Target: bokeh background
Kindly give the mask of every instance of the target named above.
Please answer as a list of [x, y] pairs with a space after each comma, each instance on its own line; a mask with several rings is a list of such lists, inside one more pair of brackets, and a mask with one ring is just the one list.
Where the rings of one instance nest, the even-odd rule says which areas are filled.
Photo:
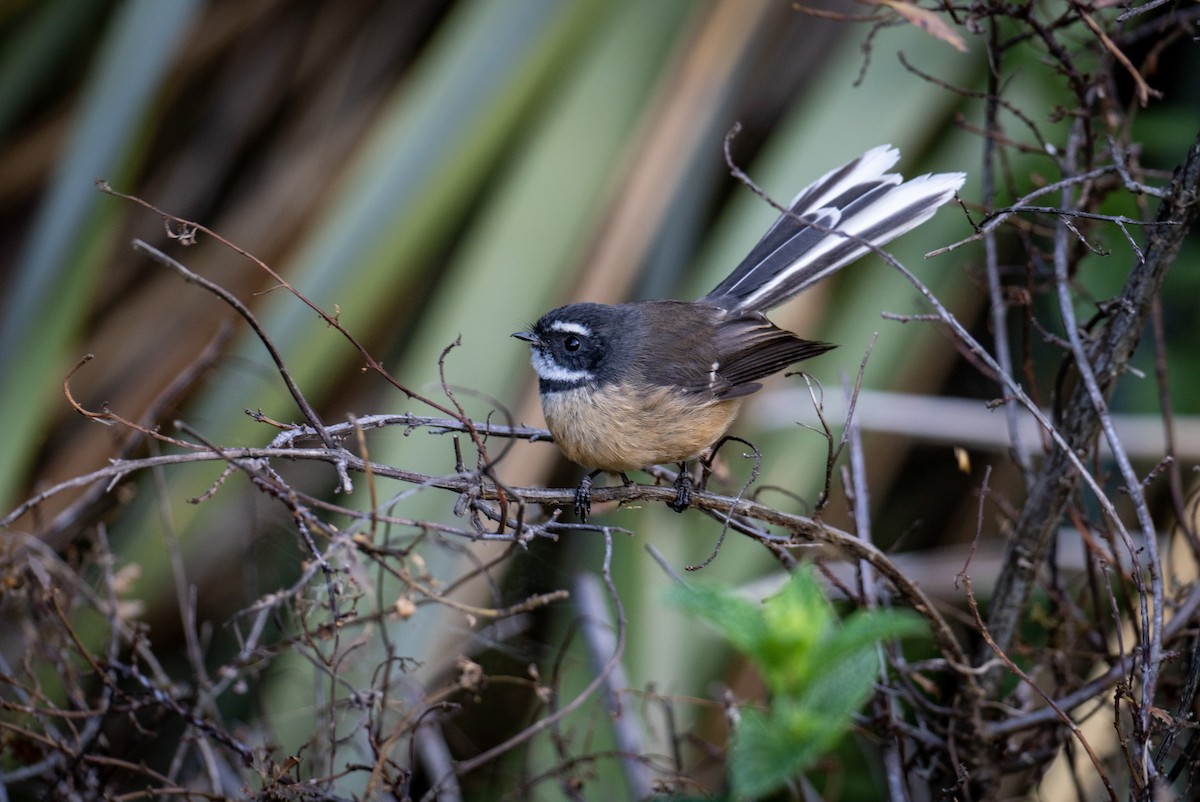
[[[722, 278], [776, 216], [772, 208], [731, 176], [721, 148], [735, 123], [732, 157], [767, 192], [783, 202], [818, 175], [880, 143], [900, 147], [902, 173], [967, 171], [963, 199], [977, 217], [988, 67], [984, 37], [965, 24], [940, 37], [875, 4], [831, 4], [819, 15], [778, 0], [339, 0], [14, 1], [0, 5], [0, 414], [0, 511], [39, 490], [98, 468], [128, 444], [128, 431], [79, 416], [64, 399], [63, 379], [86, 352], [95, 355], [70, 381], [75, 400], [174, 432], [177, 419], [218, 445], [264, 445], [275, 433], [242, 411], [300, 420], [263, 348], [224, 304], [130, 249], [135, 236], [157, 245], [253, 306], [305, 392], [328, 422], [385, 411], [430, 414], [369, 371], [341, 337], [249, 261], [206, 236], [184, 248], [151, 212], [96, 190], [95, 178], [212, 229], [276, 269], [303, 294], [332, 313], [408, 386], [439, 398], [438, 357], [449, 344], [445, 375], [474, 417], [542, 425], [526, 346], [507, 337], [558, 303], [699, 296]], [[839, 437], [846, 394], [872, 341], [860, 407], [875, 541], [909, 557], [908, 567], [931, 594], [961, 604], [952, 580], [975, 531], [984, 469], [997, 496], [1019, 504], [1021, 483], [999, 415], [985, 406], [1001, 392], [936, 324], [883, 318], [929, 312], [914, 288], [877, 258], [867, 258], [772, 315], [779, 325], [841, 347], [803, 367], [822, 387], [828, 420]], [[213, 667], [237, 650], [231, 619], [295, 577], [305, 558], [285, 510], [236, 476], [199, 505], [220, 464], [135, 476], [80, 505], [86, 488], [52, 498], [0, 537], [35, 536], [69, 561], [102, 520], [118, 567], [137, 566], [127, 592], [166, 666], [184, 667], [179, 585], [169, 557], [177, 542]], [[722, 528], [710, 519], [651, 506], [600, 512], [599, 520], [634, 532], [616, 537], [612, 572], [629, 621], [628, 686], [678, 698], [717, 698], [717, 681], [753, 693], [727, 651], [660, 600], [671, 579], [646, 548], [653, 545], [677, 570], [709, 557]], [[590, 674], [570, 631], [575, 610], [565, 602], [528, 617], [502, 642], [484, 643], [464, 613], [434, 604], [391, 626], [391, 647], [425, 689], [451, 682], [461, 653], [502, 674], [562, 653], [564, 698]], [[824, 485], [827, 451], [805, 382], [778, 376], [747, 408], [735, 430], [763, 451], [759, 499], [806, 513]], [[504, 555], [472, 598], [510, 601], [570, 585], [576, 573], [600, 570], [604, 541], [587, 531], [518, 549], [426, 538], [417, 529], [394, 536], [419, 541], [428, 575], [446, 583]], [[1147, 37], [1135, 58], [1164, 97], [1132, 118], [1140, 166], [1171, 170], [1200, 126], [1200, 61], [1194, 44]], [[952, 205], [891, 248], [984, 343], [990, 339], [980, 243], [926, 260], [924, 254], [973, 233], [964, 211]], [[255, 676], [251, 690], [221, 701], [226, 714], [289, 755], [305, 740], [325, 693], [304, 661], [281, 655]], [[1171, 275], [1163, 304], [1180, 457], [1195, 461], [1200, 374], [1194, 311], [1200, 272], [1181, 268]], [[1030, 41], [1025, 62], [1004, 64], [1003, 91], [1050, 142], [1067, 127], [1065, 84]], [[396, 431], [370, 434], [372, 458], [428, 474], [453, 474], [456, 455], [448, 436]], [[487, 695], [458, 719], [457, 751], [476, 755], [526, 722], [528, 697]], [[1020, 181], [998, 187], [997, 206], [1057, 177], [1030, 130], [1005, 109], [1007, 167]], [[515, 442], [496, 470], [510, 484], [572, 486], [581, 474], [546, 443]], [[1118, 291], [1133, 253], [1117, 229], [1096, 233], [1109, 255], [1088, 257], [1078, 277], [1081, 298], [1105, 299]], [[759, 545], [730, 535], [703, 575], [739, 584], [779, 571]], [[1039, 333], [1016, 326], [1011, 338], [1040, 401], [1049, 403], [1056, 368]], [[452, 496], [432, 490], [407, 496], [393, 509], [413, 519], [454, 521]], [[1121, 414], [1158, 416], [1158, 391], [1150, 381], [1123, 384], [1113, 406]], [[981, 594], [1000, 549], [1003, 514], [988, 514], [974, 568]], [[327, 467], [289, 466], [289, 477], [310, 491], [332, 496], [336, 477]], [[1007, 278], [1021, 288], [1032, 269], [1017, 237], [1000, 240]], [[752, 468], [733, 448], [725, 456], [720, 489], [734, 493]], [[877, 780], [867, 774], [837, 778], [846, 797], [871, 798]], [[690, 727], [721, 719], [719, 707], [677, 702]], [[604, 709], [595, 704], [573, 725], [604, 743]], [[836, 475], [828, 522], [854, 528]], [[1151, 431], [1138, 458], [1147, 471], [1161, 456], [1161, 434]], [[656, 738], [666, 732], [661, 710], [633, 695]], [[1127, 197], [1106, 211], [1140, 217], [1154, 201]], [[527, 754], [526, 779], [561, 756]], [[620, 783], [615, 762], [597, 760], [587, 771]], [[354, 658], [366, 677], [378, 663], [368, 642]], [[563, 793], [554, 782], [531, 782], [529, 793]], [[369, 504], [362, 481], [345, 504]], [[1154, 375], [1151, 349], [1136, 364]], [[1180, 266], [1200, 258], [1194, 239]], [[162, 761], [145, 742], [134, 754]]]

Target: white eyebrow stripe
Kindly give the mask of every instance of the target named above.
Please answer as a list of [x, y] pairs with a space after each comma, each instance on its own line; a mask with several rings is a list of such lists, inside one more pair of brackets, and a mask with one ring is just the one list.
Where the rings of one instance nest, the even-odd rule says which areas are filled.
[[572, 333], [584, 337], [591, 337], [592, 331], [588, 326], [575, 322], [554, 320], [547, 325], [550, 330], [565, 333]]
[[594, 377], [590, 371], [568, 369], [557, 364], [550, 356], [539, 349], [535, 348], [531, 352], [531, 363], [539, 378], [549, 381], [573, 384], [579, 384], [592, 381]]

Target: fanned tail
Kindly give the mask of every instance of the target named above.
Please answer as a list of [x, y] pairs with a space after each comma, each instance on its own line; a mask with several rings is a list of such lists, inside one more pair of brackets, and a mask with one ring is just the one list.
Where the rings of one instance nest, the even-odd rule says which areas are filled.
[[780, 305], [808, 287], [870, 251], [859, 239], [879, 247], [929, 219], [941, 205], [950, 200], [966, 179], [963, 173], [929, 174], [904, 182], [899, 174], [885, 172], [897, 163], [900, 151], [884, 144], [823, 176], [798, 194], [789, 207], [790, 214], [781, 216], [733, 272], [703, 299], [731, 311], [764, 311]]

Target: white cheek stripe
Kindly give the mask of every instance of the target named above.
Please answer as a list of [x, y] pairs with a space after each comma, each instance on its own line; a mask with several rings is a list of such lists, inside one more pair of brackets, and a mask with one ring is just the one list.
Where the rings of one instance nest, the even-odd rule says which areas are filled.
[[558, 332], [575, 334], [582, 337], [590, 337], [593, 331], [587, 326], [579, 323], [567, 321], [551, 321], [548, 326], [550, 330]]
[[567, 383], [571, 384], [588, 382], [593, 380], [593, 374], [585, 370], [571, 370], [558, 365], [551, 357], [536, 347], [531, 353], [531, 363], [535, 371], [540, 378], [549, 381]]

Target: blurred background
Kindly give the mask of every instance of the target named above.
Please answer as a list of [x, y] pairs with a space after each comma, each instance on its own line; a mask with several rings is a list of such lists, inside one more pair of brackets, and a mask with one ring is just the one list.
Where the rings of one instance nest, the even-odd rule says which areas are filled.
[[[156, 214], [96, 190], [98, 177], [168, 212], [201, 223], [270, 265], [359, 339], [407, 387], [443, 401], [437, 359], [451, 343], [444, 374], [473, 418], [543, 426], [526, 345], [507, 337], [558, 303], [701, 296], [735, 265], [776, 216], [774, 209], [729, 175], [722, 143], [736, 123], [732, 157], [769, 195], [784, 202], [809, 181], [879, 143], [900, 147], [902, 173], [967, 171], [963, 200], [978, 220], [988, 77], [985, 38], [966, 23], [928, 30], [876, 4], [828, 4], [820, 14], [777, 0], [339, 0], [11, 1], [0, 5], [0, 406], [7, 433], [0, 455], [0, 512], [46, 488], [104, 466], [112, 456], [157, 453], [127, 430], [79, 416], [64, 398], [63, 379], [86, 353], [95, 356], [70, 379], [75, 400], [178, 436], [177, 419], [213, 444], [264, 446], [276, 431], [247, 417], [246, 408], [289, 423], [301, 420], [260, 343], [225, 304], [130, 249], [135, 236], [163, 249], [253, 307], [302, 389], [328, 423], [385, 411], [437, 414], [386, 384], [338, 334], [252, 263], [204, 234], [186, 248]], [[1005, 503], [1020, 506], [1023, 481], [1001, 414], [985, 405], [1002, 392], [937, 324], [884, 318], [929, 312], [913, 285], [872, 256], [772, 314], [779, 326], [841, 346], [803, 368], [822, 389], [826, 418], [839, 438], [847, 395], [868, 350], [860, 408], [873, 534], [933, 595], [961, 604], [952, 581], [977, 528], [983, 472], [996, 498], [973, 569], [982, 595], [1001, 550]], [[67, 565], [93, 550], [101, 522], [126, 596], [169, 676], [188, 676], [189, 626], [210, 669], [239, 652], [239, 612], [295, 581], [308, 558], [285, 508], [236, 475], [196, 505], [223, 470], [215, 464], [180, 466], [54, 496], [1, 534], [13, 544], [34, 537]], [[425, 694], [455, 682], [465, 654], [492, 676], [558, 671], [563, 701], [593, 676], [572, 628], [579, 611], [566, 600], [521, 617], [502, 636], [460, 609], [422, 602], [414, 615], [359, 627], [338, 683], [322, 681], [313, 661], [267, 648], [247, 682], [216, 701], [249, 742], [278, 744], [278, 756], [300, 754], [304, 777], [343, 771], [324, 751], [300, 749], [336, 700], [367, 686], [388, 654]], [[670, 733], [694, 729], [720, 741], [719, 684], [754, 694], [727, 651], [660, 600], [672, 580], [646, 548], [653, 545], [677, 571], [708, 558], [722, 531], [712, 519], [648, 506], [597, 509], [597, 521], [633, 531], [615, 536], [611, 572], [630, 624], [624, 666], [651, 740], [669, 753]], [[428, 582], [448, 588], [486, 564], [488, 580], [463, 587], [463, 604], [505, 606], [602, 570], [604, 539], [583, 531], [518, 548], [437, 535], [417, 524], [388, 531], [389, 545], [415, 549]], [[825, 482], [827, 446], [806, 383], [776, 376], [745, 410], [733, 432], [758, 446], [764, 465], [752, 494], [787, 511], [809, 513]], [[1069, 120], [1065, 83], [1032, 40], [996, 79], [1027, 121], [1003, 109], [1005, 164], [993, 207], [1059, 178], [1043, 143], [1060, 142]], [[1200, 64], [1194, 44], [1149, 34], [1131, 52], [1163, 98], [1130, 119], [1140, 168], [1173, 170], [1200, 126]], [[983, 343], [992, 343], [980, 242], [925, 260], [924, 254], [973, 234], [965, 212], [953, 204], [890, 248]], [[1190, 268], [1170, 275], [1162, 316], [1180, 456], [1196, 462], [1200, 370], [1194, 312], [1200, 273]], [[1024, 251], [1037, 226], [998, 240], [1011, 305], [1035, 309], [1010, 331], [1017, 366], [1037, 401], [1049, 405], [1058, 365], [1035, 324], [1045, 268]], [[455, 718], [448, 741], [458, 759], [481, 754], [533, 720], [533, 692], [482, 693]], [[422, 430], [370, 432], [372, 459], [428, 475], [455, 473], [452, 439]], [[582, 475], [549, 444], [515, 441], [496, 467], [511, 485], [573, 487]], [[1094, 231], [1107, 254], [1086, 256], [1078, 274], [1081, 307], [1119, 291], [1134, 251], [1112, 227]], [[1150, 415], [1149, 431], [1128, 443], [1145, 472], [1163, 455], [1158, 388], [1146, 381], [1123, 384], [1113, 405], [1131, 427]], [[476, 791], [520, 777], [530, 798], [567, 796], [562, 784], [539, 777], [563, 755], [539, 742], [474, 779]], [[758, 543], [730, 535], [702, 578], [742, 583], [782, 573]], [[395, 516], [456, 524], [451, 494], [386, 483], [377, 490]], [[582, 708], [562, 738], [598, 753], [609, 743], [599, 702]], [[403, 584], [360, 566], [361, 616], [405, 594]], [[276, 465], [300, 488], [333, 499], [337, 476], [326, 465]], [[714, 489], [736, 494], [753, 463], [727, 448]], [[133, 758], [170, 766], [172, 749], [126, 732]], [[854, 530], [838, 476], [823, 520]], [[875, 798], [876, 777], [838, 776], [843, 798]], [[1105, 212], [1152, 217], [1154, 200], [1119, 196]], [[348, 794], [370, 795], [369, 773], [348, 771], [334, 784]], [[580, 772], [620, 783], [616, 761], [595, 759]], [[371, 502], [362, 478], [336, 502], [365, 510]], [[267, 643], [284, 643], [301, 621], [278, 616]], [[692, 755], [701, 788], [721, 778]], [[1152, 377], [1154, 350], [1135, 360]], [[1037, 433], [1027, 433], [1023, 448], [1040, 454]], [[1180, 266], [1200, 257], [1194, 238]]]

